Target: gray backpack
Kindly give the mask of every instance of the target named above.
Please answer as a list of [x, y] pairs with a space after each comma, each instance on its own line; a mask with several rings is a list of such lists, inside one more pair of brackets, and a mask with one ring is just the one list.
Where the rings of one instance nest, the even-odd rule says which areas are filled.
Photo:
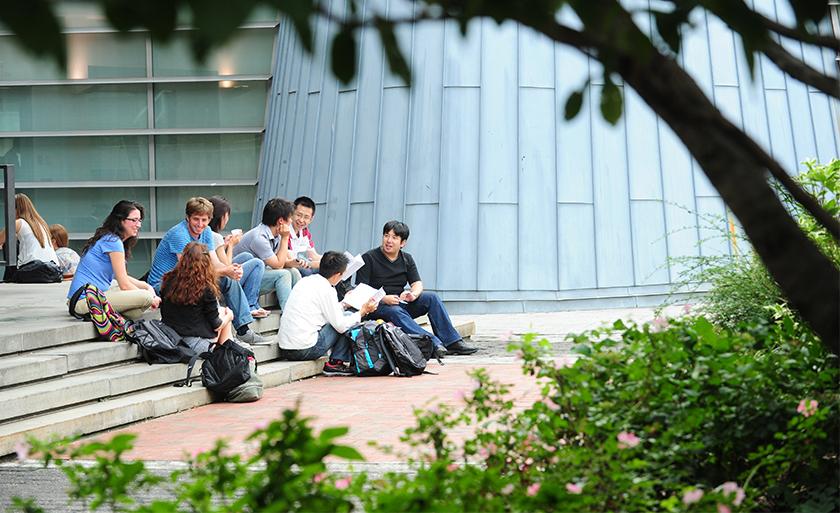
[[255, 360], [249, 360], [250, 377], [248, 380], [234, 388], [229, 392], [225, 398], [225, 402], [241, 403], [258, 401], [263, 396], [264, 385], [261, 379], [256, 372]]

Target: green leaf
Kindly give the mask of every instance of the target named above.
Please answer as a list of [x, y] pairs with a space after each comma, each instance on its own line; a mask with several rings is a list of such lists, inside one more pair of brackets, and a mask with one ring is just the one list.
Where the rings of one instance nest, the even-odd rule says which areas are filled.
[[623, 101], [620, 89], [607, 77], [601, 93], [601, 101], [600, 106], [602, 115], [606, 121], [613, 125], [617, 123], [621, 116], [622, 112]]
[[291, 20], [300, 41], [307, 52], [312, 52], [314, 43], [314, 37], [310, 20], [315, 13], [315, 9], [312, 0], [275, 0], [272, 4], [276, 7]]
[[335, 456], [345, 459], [352, 460], [365, 460], [364, 456], [355, 449], [349, 446], [340, 445], [336, 445], [331, 449], [330, 453]]
[[567, 99], [564, 110], [564, 116], [565, 120], [572, 120], [577, 116], [581, 109], [584, 97], [584, 91], [574, 91]]
[[320, 433], [319, 438], [324, 441], [331, 440], [338, 437], [345, 435], [349, 432], [349, 427], [334, 427], [325, 429]]
[[334, 37], [331, 54], [332, 60], [332, 69], [334, 74], [343, 84], [347, 84], [352, 80], [356, 73], [356, 42], [354, 34], [351, 30], [345, 28]]
[[592, 347], [587, 344], [578, 344], [571, 348], [573, 353], [581, 354], [589, 357], [592, 353]]
[[375, 22], [391, 71], [400, 77], [406, 85], [410, 85], [411, 81], [411, 73], [410, 68], [400, 47], [394, 31], [394, 24], [382, 18], [377, 17]]
[[798, 25], [802, 26], [807, 21], [819, 22], [829, 14], [827, 0], [791, 0], [790, 3], [796, 15]]
[[0, 2], [0, 22], [15, 34], [24, 48], [38, 56], [50, 56], [62, 71], [66, 69], [66, 51], [64, 37], [61, 33], [61, 25], [54, 11], [54, 3], [48, 0], [27, 0], [25, 1], [6, 1]]

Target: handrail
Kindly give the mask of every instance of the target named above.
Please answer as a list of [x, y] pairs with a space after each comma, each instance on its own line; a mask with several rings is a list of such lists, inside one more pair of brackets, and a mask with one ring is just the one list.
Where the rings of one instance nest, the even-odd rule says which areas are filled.
[[0, 265], [16, 265], [17, 261], [17, 246], [15, 224], [16, 219], [15, 212], [15, 179], [14, 166], [10, 164], [0, 164], [0, 170], [3, 174], [3, 194], [5, 198], [5, 208], [3, 214], [6, 230], [6, 241], [4, 246], [5, 260], [0, 254]]

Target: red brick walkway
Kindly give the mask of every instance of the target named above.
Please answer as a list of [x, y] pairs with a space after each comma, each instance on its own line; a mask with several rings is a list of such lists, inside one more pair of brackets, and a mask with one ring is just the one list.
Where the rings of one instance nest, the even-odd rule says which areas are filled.
[[[349, 426], [350, 432], [338, 442], [357, 448], [371, 462], [398, 461], [397, 456], [385, 454], [367, 444], [371, 439], [401, 449], [407, 448], [398, 440], [405, 428], [414, 425], [413, 409], [439, 403], [462, 404], [463, 393], [470, 393], [475, 381], [466, 373], [477, 366], [453, 363], [444, 366], [430, 365], [429, 370], [440, 374], [403, 378], [389, 377], [371, 378], [318, 377], [266, 390], [264, 397], [254, 404], [213, 404], [131, 426], [119, 431], [137, 433], [136, 447], [129, 457], [146, 460], [169, 461], [183, 460], [184, 456], [209, 449], [217, 438], [225, 437], [234, 451], [245, 453], [247, 449], [243, 439], [258, 426], [278, 417], [284, 409], [293, 408], [299, 399], [302, 414], [313, 418], [312, 423], [316, 430], [336, 426]], [[536, 398], [538, 393], [534, 378], [523, 375], [519, 364], [498, 364], [484, 365], [494, 379], [514, 386], [512, 397], [523, 406]]]

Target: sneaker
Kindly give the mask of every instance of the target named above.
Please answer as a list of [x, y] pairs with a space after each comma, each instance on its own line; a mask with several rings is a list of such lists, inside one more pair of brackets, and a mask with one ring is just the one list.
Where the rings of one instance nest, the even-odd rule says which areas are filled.
[[467, 345], [463, 340], [459, 340], [446, 347], [448, 355], [467, 355], [475, 353], [478, 349], [478, 348]]
[[254, 332], [254, 331], [250, 329], [241, 335], [237, 334], [235, 339], [239, 342], [249, 345], [268, 345], [272, 342], [267, 338], [261, 335]]
[[347, 363], [343, 361], [339, 360], [330, 360], [324, 364], [323, 371], [324, 376], [353, 376], [354, 374]]

